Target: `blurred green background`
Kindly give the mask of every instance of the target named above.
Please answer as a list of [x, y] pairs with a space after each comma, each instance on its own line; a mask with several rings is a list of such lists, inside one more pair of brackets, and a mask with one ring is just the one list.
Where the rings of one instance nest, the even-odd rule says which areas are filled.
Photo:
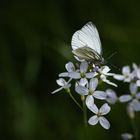
[[[82, 113], [65, 92], [61, 92], [51, 96], [50, 92], [58, 88], [56, 81], [59, 73], [65, 70], [64, 65], [69, 61], [75, 61], [71, 52], [71, 38], [74, 32], [80, 28], [89, 21], [92, 21], [98, 28], [103, 47], [103, 53], [105, 58], [106, 58], [116, 51], [118, 53], [108, 61], [120, 69], [123, 65], [130, 64], [133, 62], [140, 63], [140, 57], [139, 59], [140, 49], [140, 5], [139, 1], [121, 0], [110, 1], [100, 0], [73, 0], [69, 1], [63, 0], [19, 0], [1, 0], [0, 3], [0, 139], [3, 140], [71, 140], [84, 140], [84, 131], [83, 126]], [[94, 127], [89, 127], [87, 140], [105, 140], [120, 139], [120, 134], [124, 132], [131, 132], [132, 128], [128, 123], [130, 121], [125, 112], [125, 106], [115, 105], [112, 110], [108, 117], [111, 123], [111, 128], [108, 132], [98, 125]], [[117, 92], [119, 95], [128, 92], [127, 86], [119, 86]], [[112, 67], [112, 72], [120, 73], [120, 71]], [[93, 114], [89, 113], [88, 118]]]

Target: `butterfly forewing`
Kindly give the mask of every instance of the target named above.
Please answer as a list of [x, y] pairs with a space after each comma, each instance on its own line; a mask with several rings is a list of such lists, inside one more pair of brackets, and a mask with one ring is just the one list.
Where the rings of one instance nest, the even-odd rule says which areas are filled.
[[91, 23], [93, 22], [89, 22], [80, 30], [76, 31], [72, 37], [72, 47], [73, 51], [72, 51], [74, 54], [77, 60], [84, 61], [84, 60], [92, 62], [96, 62], [96, 63], [101, 61], [103, 60], [102, 57], [102, 51], [101, 42], [99, 36], [99, 34], [94, 24]]
[[78, 32], [75, 32], [72, 38], [72, 43], [71, 43], [73, 50], [86, 46], [90, 47], [92, 49], [97, 52], [97, 53], [101, 55], [102, 53], [101, 43], [98, 32], [94, 24], [91, 23], [93, 22], [88, 22], [82, 29], [77, 31]]

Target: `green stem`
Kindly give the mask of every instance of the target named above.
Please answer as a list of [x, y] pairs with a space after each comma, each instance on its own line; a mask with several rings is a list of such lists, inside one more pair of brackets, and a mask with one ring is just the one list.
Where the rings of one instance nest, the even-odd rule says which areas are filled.
[[85, 128], [87, 128], [87, 110], [85, 102], [85, 96], [81, 96], [81, 98], [83, 106], [83, 112], [84, 124]]
[[79, 104], [71, 93], [70, 89], [66, 89], [66, 91], [74, 102], [75, 102], [78, 107], [83, 111], [83, 110], [80, 104]]
[[135, 123], [135, 136], [136, 140], [139, 140], [139, 112], [136, 112]]

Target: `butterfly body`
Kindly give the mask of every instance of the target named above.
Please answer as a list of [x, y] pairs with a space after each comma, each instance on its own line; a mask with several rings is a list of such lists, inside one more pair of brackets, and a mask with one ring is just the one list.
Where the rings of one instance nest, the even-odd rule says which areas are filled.
[[75, 32], [72, 38], [72, 47], [73, 51], [72, 52], [77, 60], [80, 61], [86, 61], [90, 63], [94, 63], [92, 64], [97, 65], [99, 66], [104, 64], [104, 58], [102, 56], [102, 49], [100, 40], [98, 32], [94, 24], [90, 22], [88, 22], [82, 29], [77, 31], [78, 32]]

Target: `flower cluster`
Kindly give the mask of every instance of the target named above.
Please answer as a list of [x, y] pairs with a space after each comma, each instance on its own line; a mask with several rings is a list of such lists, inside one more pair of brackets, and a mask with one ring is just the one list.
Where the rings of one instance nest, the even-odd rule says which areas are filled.
[[127, 110], [131, 117], [135, 116], [131, 114], [133, 114], [133, 111], [140, 111], [140, 92], [138, 91], [138, 87], [140, 87], [140, 69], [134, 62], [132, 65], [132, 72], [130, 66], [124, 66], [122, 69], [122, 75], [118, 74], [114, 75], [114, 78], [118, 80], [122, 81], [126, 83], [129, 83], [129, 88], [130, 94], [126, 94], [119, 97], [119, 101], [123, 103], [126, 102], [128, 102], [128, 105]]
[[[109, 113], [111, 109], [110, 107], [107, 103], [113, 104], [117, 101], [117, 97], [115, 92], [113, 90], [109, 89], [105, 90], [107, 91], [98, 90], [98, 88], [99, 84], [103, 82], [110, 85], [117, 87], [118, 86], [107, 78], [112, 77], [116, 75], [114, 73], [110, 73], [110, 68], [107, 66], [96, 66], [89, 63], [85, 61], [84, 61], [79, 64], [74, 65], [72, 62], [68, 62], [65, 66], [66, 70], [66, 72], [60, 73], [59, 76], [60, 77], [57, 81], [57, 84], [62, 87], [52, 92], [52, 94], [53, 94], [63, 89], [64, 89], [68, 92], [70, 92], [70, 88], [72, 84], [71, 81], [76, 81], [74, 82], [75, 92], [77, 93], [82, 97], [84, 97], [84, 102], [88, 109], [94, 113], [95, 115], [92, 116], [88, 121], [89, 124], [91, 125], [95, 125], [99, 122], [103, 128], [108, 129], [110, 128], [110, 124], [109, 121], [103, 116]], [[95, 103], [95, 99], [102, 100], [106, 100], [104, 101], [108, 102], [103, 104], [99, 110], [97, 106]], [[70, 79], [66, 82], [65, 78]]]
[[139, 122], [137, 122], [138, 118], [136, 117], [140, 117], [135, 115], [135, 113], [140, 111], [140, 91], [138, 91], [138, 89], [140, 86], [140, 69], [134, 62], [132, 65], [132, 71], [130, 66], [124, 66], [122, 69], [122, 74], [118, 74], [114, 75], [114, 78], [120, 81], [124, 81], [122, 82], [130, 84], [129, 85], [129, 93], [122, 95], [117, 99], [122, 103], [128, 103], [127, 106], [127, 112], [130, 118], [130, 119], [134, 120], [131, 122], [136, 122], [136, 124], [131, 124], [135, 126], [133, 134], [128, 133], [124, 133], [121, 135], [122, 139], [127, 140], [134, 139], [132, 138], [138, 139], [137, 128], [138, 128], [137, 125], [139, 125]]

